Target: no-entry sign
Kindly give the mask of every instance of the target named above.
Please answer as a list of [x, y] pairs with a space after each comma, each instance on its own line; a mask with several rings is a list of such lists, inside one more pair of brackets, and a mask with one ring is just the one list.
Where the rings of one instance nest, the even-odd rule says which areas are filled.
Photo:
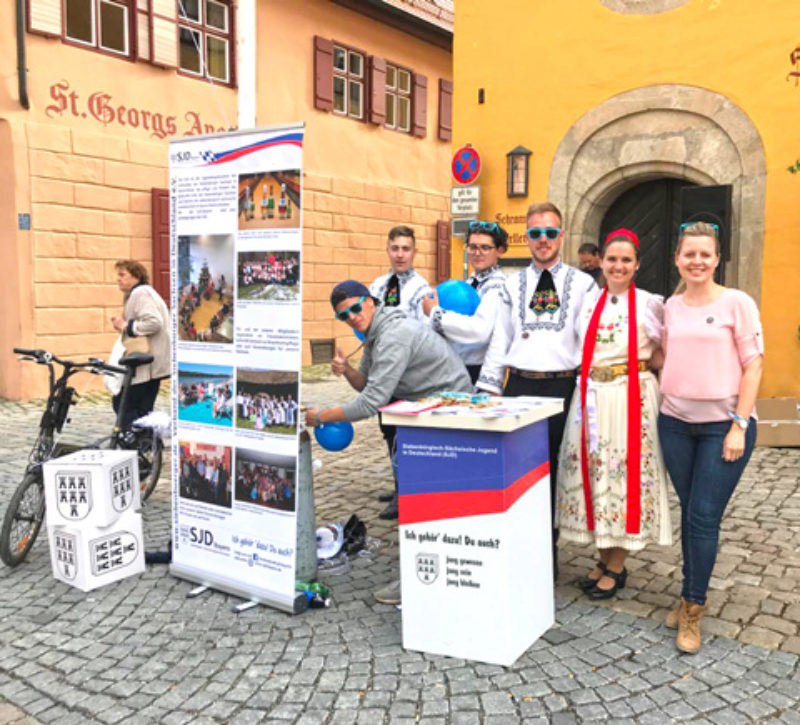
[[478, 178], [481, 167], [481, 160], [477, 150], [469, 146], [464, 146], [457, 151], [453, 158], [451, 167], [453, 176], [456, 181], [461, 184], [471, 184]]

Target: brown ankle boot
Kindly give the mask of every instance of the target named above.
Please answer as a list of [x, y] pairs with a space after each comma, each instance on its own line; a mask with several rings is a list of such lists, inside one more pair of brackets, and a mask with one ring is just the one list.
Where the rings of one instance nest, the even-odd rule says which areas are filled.
[[701, 648], [700, 620], [706, 607], [703, 605], [687, 601], [682, 598], [678, 618], [678, 632], [676, 640], [676, 645], [679, 650], [691, 654], [696, 653]]
[[678, 626], [680, 608], [680, 604], [668, 612], [664, 623], [666, 627], [672, 629], [676, 629]]

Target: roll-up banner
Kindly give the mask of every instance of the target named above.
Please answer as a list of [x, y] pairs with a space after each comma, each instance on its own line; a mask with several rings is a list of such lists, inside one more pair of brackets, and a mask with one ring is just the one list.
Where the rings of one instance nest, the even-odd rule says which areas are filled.
[[173, 419], [172, 532], [172, 575], [288, 611], [299, 611], [302, 598], [295, 595], [296, 501], [301, 350], [302, 150], [304, 127], [300, 124], [259, 130], [174, 140], [170, 145], [171, 304], [173, 315], [172, 402]]

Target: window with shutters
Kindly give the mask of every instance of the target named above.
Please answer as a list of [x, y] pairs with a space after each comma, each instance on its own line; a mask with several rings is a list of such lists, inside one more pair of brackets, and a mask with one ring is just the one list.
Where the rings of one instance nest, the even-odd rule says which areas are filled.
[[365, 81], [365, 57], [363, 53], [341, 45], [333, 44], [333, 113], [344, 115], [357, 119], [364, 119]]
[[131, 57], [131, 16], [130, 9], [132, 0], [63, 0], [63, 37], [66, 41], [124, 57]]
[[234, 23], [233, 0], [28, 0], [28, 32], [61, 38], [66, 43], [134, 60], [145, 61], [163, 68], [177, 69], [181, 74], [230, 86], [235, 83], [234, 48]]
[[226, 84], [231, 82], [231, 54], [233, 45], [231, 35], [231, 9], [228, 3], [217, 0], [178, 0], [178, 27], [179, 67], [182, 72]]
[[385, 127], [408, 133], [411, 131], [411, 97], [412, 75], [411, 70], [387, 63], [385, 81]]
[[[418, 137], [425, 137], [427, 133], [427, 79], [424, 75], [330, 39], [314, 35], [314, 109], [349, 117]], [[444, 122], [440, 121], [439, 139], [445, 141], [443, 123], [449, 127], [449, 116]], [[449, 115], [449, 95], [446, 107]], [[450, 83], [448, 93], [453, 88]]]

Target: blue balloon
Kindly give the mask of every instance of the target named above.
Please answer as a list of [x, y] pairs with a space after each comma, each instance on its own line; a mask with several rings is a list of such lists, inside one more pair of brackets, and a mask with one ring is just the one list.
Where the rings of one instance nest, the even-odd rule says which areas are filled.
[[359, 340], [359, 341], [364, 342], [365, 338], [365, 334], [355, 329], [353, 330], [355, 335]]
[[438, 285], [437, 292], [440, 306], [444, 309], [468, 316], [472, 316], [475, 312], [480, 302], [480, 298], [476, 290], [469, 284], [462, 280], [446, 280]]
[[315, 437], [320, 446], [329, 451], [340, 451], [347, 447], [351, 442], [354, 436], [354, 429], [350, 422], [339, 422], [327, 423], [314, 427], [314, 433]]

